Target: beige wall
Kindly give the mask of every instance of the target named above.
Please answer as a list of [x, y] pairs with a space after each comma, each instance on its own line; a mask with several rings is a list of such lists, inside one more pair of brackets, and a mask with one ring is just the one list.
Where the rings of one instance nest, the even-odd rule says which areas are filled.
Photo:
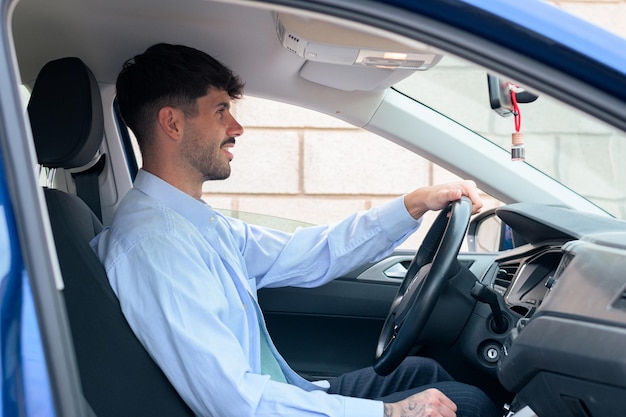
[[[246, 130], [235, 148], [235, 158], [232, 164], [233, 173], [227, 181], [205, 183], [205, 199], [215, 207], [275, 215], [323, 225], [338, 220], [357, 210], [367, 209], [418, 187], [457, 179], [454, 175], [388, 141], [324, 115], [282, 104], [254, 98], [247, 97], [237, 102], [234, 108], [235, 115]], [[626, 1], [606, 0], [602, 1], [557, 1], [555, 5], [626, 37]], [[416, 247], [427, 227], [423, 227], [405, 247]], [[486, 207], [495, 207], [500, 203], [485, 195]], [[359, 148], [358, 157], [352, 151]]]
[[626, 0], [569, 0], [567, 1], [548, 1], [551, 3], [583, 19], [585, 19], [622, 37], [626, 37], [626, 26], [625, 22], [626, 16]]

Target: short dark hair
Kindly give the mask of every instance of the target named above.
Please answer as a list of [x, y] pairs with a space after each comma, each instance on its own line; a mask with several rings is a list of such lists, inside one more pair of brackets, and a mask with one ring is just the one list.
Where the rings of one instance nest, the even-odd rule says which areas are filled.
[[244, 84], [236, 74], [208, 54], [188, 46], [160, 43], [150, 47], [144, 52], [126, 61], [117, 79], [117, 100], [121, 116], [126, 124], [135, 134], [142, 151], [151, 134], [152, 125], [159, 110], [166, 105], [179, 108], [192, 117], [197, 111], [196, 99], [207, 94], [210, 88], [226, 91], [232, 99], [239, 99], [242, 95]]

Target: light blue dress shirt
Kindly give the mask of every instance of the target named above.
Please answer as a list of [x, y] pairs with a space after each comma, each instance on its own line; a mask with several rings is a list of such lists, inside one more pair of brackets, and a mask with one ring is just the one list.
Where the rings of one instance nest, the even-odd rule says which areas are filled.
[[183, 398], [197, 415], [218, 417], [273, 416], [316, 416], [383, 417], [382, 402], [327, 394], [323, 386], [305, 380], [289, 367], [268, 337], [270, 348], [289, 383], [276, 382], [261, 373], [260, 337], [267, 332], [256, 298], [257, 288], [286, 286], [315, 287], [351, 271], [365, 262], [382, 258], [417, 229], [419, 223], [408, 214], [401, 198], [369, 211], [357, 213], [334, 225], [303, 228], [292, 234], [254, 226], [221, 215], [204, 202], [195, 199], [145, 171], [140, 171], [134, 185], [117, 209], [112, 225], [92, 241], [92, 246], [105, 266], [111, 285], [119, 300], [124, 314], [134, 332], [162, 369]]

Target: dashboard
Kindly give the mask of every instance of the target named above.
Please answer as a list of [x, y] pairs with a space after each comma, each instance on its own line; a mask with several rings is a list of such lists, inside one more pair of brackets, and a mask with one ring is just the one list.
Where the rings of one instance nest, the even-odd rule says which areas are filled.
[[503, 303], [517, 320], [511, 331], [507, 333], [497, 365], [498, 379], [507, 390], [514, 392], [540, 416], [590, 417], [623, 415], [626, 404], [626, 322], [626, 221], [582, 213], [563, 208], [526, 204], [515, 204], [497, 209], [496, 215], [528, 243], [501, 254], [483, 281], [490, 282], [491, 287], [502, 296]]
[[560, 243], [550, 243], [538, 248], [532, 247], [529, 253], [524, 253], [516, 259], [500, 263], [494, 286], [497, 292], [504, 296], [505, 303], [511, 310], [522, 316], [530, 316], [542, 302], [548, 291], [554, 279], [554, 275], [563, 256]]

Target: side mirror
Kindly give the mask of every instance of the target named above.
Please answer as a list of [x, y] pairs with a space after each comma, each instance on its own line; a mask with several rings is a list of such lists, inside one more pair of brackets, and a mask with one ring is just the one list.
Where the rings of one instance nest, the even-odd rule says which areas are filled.
[[505, 223], [496, 215], [496, 209], [490, 209], [476, 216], [471, 220], [468, 231], [468, 247], [471, 252], [497, 252], [512, 249], [527, 243]]

